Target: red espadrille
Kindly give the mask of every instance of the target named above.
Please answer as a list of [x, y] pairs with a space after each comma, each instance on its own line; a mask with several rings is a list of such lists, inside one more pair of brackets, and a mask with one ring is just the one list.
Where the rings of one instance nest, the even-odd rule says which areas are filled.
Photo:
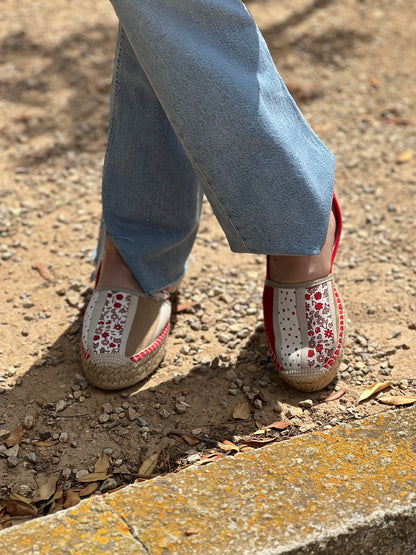
[[[332, 273], [325, 277], [308, 282], [291, 284], [274, 282], [269, 277], [269, 258], [267, 260], [267, 275], [263, 296], [265, 331], [270, 354], [282, 378], [293, 388], [308, 392], [320, 390], [330, 383], [335, 376], [341, 361], [346, 338], [344, 310], [342, 302], [334, 284]], [[336, 237], [331, 264], [331, 271], [338, 247], [342, 228], [341, 212], [337, 201], [334, 196], [333, 208], [337, 222]]]

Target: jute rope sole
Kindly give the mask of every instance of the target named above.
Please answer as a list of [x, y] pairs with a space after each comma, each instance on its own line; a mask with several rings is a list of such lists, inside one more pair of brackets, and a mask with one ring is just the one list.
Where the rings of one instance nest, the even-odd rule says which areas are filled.
[[141, 381], [154, 372], [163, 359], [165, 355], [167, 335], [159, 345], [150, 353], [140, 360], [126, 364], [125, 357], [119, 357], [112, 355], [99, 355], [93, 356], [87, 359], [82, 356], [82, 364], [85, 375], [91, 384], [101, 389], [108, 390], [118, 390], [130, 387]]

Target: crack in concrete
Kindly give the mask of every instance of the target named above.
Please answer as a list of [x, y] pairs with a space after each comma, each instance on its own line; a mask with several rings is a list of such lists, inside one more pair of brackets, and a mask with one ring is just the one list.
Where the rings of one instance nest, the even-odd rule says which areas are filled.
[[112, 510], [110, 506], [104, 498], [103, 501], [106, 505], [110, 513], [112, 514], [123, 522], [127, 527], [132, 538], [142, 547], [146, 554], [150, 554], [150, 552], [148, 548], [140, 539], [140, 538], [135, 535], [134, 530], [134, 526], [130, 525], [123, 516]]

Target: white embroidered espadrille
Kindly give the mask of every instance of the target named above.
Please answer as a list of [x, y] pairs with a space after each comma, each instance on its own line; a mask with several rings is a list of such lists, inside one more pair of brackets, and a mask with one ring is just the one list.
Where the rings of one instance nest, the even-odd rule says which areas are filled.
[[115, 390], [131, 386], [144, 379], [155, 370], [163, 358], [170, 325], [171, 305], [168, 292], [164, 291], [150, 296], [120, 288], [104, 287], [95, 290], [87, 307], [84, 317], [81, 345], [82, 362], [85, 375], [92, 384], [102, 389]]
[[[303, 283], [289, 284], [275, 282], [269, 279], [269, 269], [268, 269], [263, 296], [265, 331], [270, 354], [283, 380], [295, 389], [307, 392], [320, 390], [332, 381], [341, 362], [346, 338], [344, 309], [339, 295], [334, 285], [332, 273], [322, 278]], [[331, 272], [339, 242], [342, 225], [340, 210], [337, 202], [334, 197], [334, 210], [337, 222], [336, 238], [331, 265]]]

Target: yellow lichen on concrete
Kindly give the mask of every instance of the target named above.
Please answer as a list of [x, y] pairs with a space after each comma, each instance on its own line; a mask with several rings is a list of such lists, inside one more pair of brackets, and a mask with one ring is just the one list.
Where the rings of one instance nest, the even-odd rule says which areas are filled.
[[9, 529], [0, 533], [0, 553], [15, 555], [27, 555], [31, 554], [42, 555], [58, 555], [67, 554], [92, 555], [104, 553], [120, 554], [135, 553], [145, 553], [142, 547], [130, 534], [127, 525], [116, 516], [110, 512], [102, 499], [96, 497], [81, 503], [72, 509], [29, 522], [23, 525]]

